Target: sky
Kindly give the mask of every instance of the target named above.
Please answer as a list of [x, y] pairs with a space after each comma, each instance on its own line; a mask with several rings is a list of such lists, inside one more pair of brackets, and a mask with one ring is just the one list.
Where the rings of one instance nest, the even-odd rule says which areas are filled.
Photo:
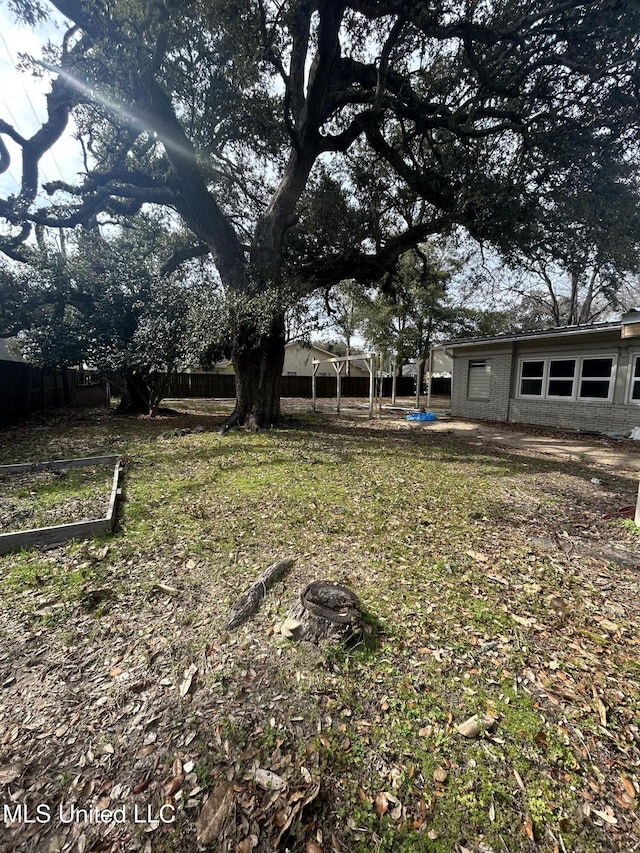
[[[42, 45], [49, 39], [58, 43], [64, 31], [53, 23], [42, 25], [35, 31], [23, 24], [16, 23], [14, 14], [6, 8], [4, 0], [0, 0], [0, 117], [10, 124], [23, 136], [28, 138], [36, 132], [46, 118], [46, 94], [50, 89], [52, 76], [46, 71], [41, 79], [33, 77], [29, 71], [19, 71], [16, 66], [19, 62], [19, 53], [27, 53], [37, 58], [41, 56]], [[81, 167], [78, 147], [69, 133], [61, 138], [50, 152], [44, 155], [41, 161], [41, 182], [64, 179], [71, 180]], [[21, 162], [20, 149], [8, 137], [2, 136], [11, 154], [12, 163], [8, 171], [0, 175], [0, 196], [5, 197], [19, 190], [21, 175]]]

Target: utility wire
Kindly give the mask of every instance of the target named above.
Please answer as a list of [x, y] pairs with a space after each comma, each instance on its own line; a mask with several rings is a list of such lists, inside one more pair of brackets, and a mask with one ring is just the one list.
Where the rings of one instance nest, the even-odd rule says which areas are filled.
[[[12, 111], [6, 101], [2, 95], [0, 95], [0, 100], [6, 112], [10, 118], [15, 129], [20, 132], [18, 128], [18, 123]], [[9, 168], [6, 173], [8, 174], [10, 178], [14, 181], [18, 188], [20, 187], [20, 181], [15, 177]], [[43, 168], [42, 173], [45, 180], [48, 180]]]
[[0, 99], [1, 99], [5, 109], [12, 121], [13, 125], [17, 131], [17, 125], [18, 125], [17, 121], [10, 108], [3, 96], [0, 95]]
[[12, 169], [8, 169], [7, 168], [6, 173], [17, 186], [20, 187], [20, 183], [16, 178], [11, 170]]
[[[3, 33], [0, 30], [0, 37], [22, 87], [24, 93], [30, 106], [34, 116], [39, 125], [43, 124], [35, 108], [31, 98], [26, 88], [23, 80]], [[50, 148], [49, 153], [59, 173], [61, 179], [64, 180], [64, 176], [52, 150]], [[16, 120], [3, 98], [3, 102], [9, 113], [16, 129], [18, 129]], [[49, 179], [41, 166], [43, 177], [49, 183]]]
[[19, 79], [23, 90], [28, 101], [35, 118], [38, 123], [42, 123], [25, 86], [14, 59], [3, 33], [0, 31], [0, 36], [10, 60]]

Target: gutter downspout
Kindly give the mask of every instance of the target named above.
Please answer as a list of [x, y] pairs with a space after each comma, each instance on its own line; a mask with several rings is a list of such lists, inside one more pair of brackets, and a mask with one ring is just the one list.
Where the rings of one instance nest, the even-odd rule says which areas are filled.
[[514, 369], [517, 362], [516, 354], [517, 350], [517, 345], [516, 341], [511, 341], [511, 355], [510, 376], [510, 380], [507, 401], [506, 422], [510, 424], [510, 413], [513, 389], [515, 388], [515, 382]]

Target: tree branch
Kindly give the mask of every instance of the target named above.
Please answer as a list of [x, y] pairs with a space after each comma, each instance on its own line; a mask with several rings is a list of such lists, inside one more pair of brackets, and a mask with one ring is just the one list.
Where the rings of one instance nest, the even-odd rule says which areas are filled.
[[0, 119], [0, 134], [5, 134], [8, 136], [21, 147], [27, 143], [27, 140], [14, 129], [12, 125], [8, 124], [5, 120]]
[[316, 260], [301, 267], [301, 276], [313, 287], [329, 287], [347, 279], [354, 279], [363, 283], [372, 283], [380, 280], [385, 273], [392, 269], [403, 254], [431, 235], [441, 233], [444, 226], [444, 219], [438, 218], [411, 227], [392, 238], [375, 254], [369, 254], [353, 248]]
[[205, 256], [211, 252], [209, 246], [204, 243], [200, 243], [195, 246], [186, 247], [176, 250], [173, 254], [163, 265], [160, 271], [161, 275], [169, 275], [177, 269], [186, 261]]
[[145, 75], [142, 82], [148, 97], [147, 109], [137, 106], [147, 125], [155, 130], [165, 147], [175, 176], [176, 183], [180, 188], [180, 199], [174, 205], [198, 237], [210, 247], [221, 275], [228, 285], [239, 291], [245, 290], [246, 282], [243, 250], [231, 225], [207, 187], [193, 146], [184, 131], [166, 94], [152, 77]]
[[1, 136], [0, 137], [0, 174], [6, 172], [10, 167], [11, 163], [11, 159], [9, 151]]

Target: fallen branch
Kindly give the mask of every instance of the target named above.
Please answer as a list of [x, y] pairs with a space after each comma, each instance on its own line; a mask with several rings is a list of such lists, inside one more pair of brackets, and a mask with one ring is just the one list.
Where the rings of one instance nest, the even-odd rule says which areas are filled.
[[547, 551], [560, 550], [569, 555], [574, 554], [607, 561], [626, 568], [635, 569], [640, 568], [640, 558], [637, 553], [633, 553], [625, 549], [618, 549], [598, 545], [592, 546], [575, 539], [568, 539], [557, 537], [553, 539], [546, 537], [533, 537], [529, 540], [537, 546]]
[[238, 598], [231, 608], [226, 626], [228, 630], [234, 630], [242, 625], [255, 613], [270, 587], [290, 569], [295, 563], [295, 559], [291, 558], [274, 563], [267, 568], [253, 585]]

